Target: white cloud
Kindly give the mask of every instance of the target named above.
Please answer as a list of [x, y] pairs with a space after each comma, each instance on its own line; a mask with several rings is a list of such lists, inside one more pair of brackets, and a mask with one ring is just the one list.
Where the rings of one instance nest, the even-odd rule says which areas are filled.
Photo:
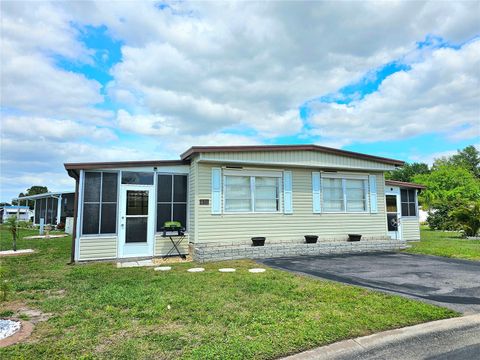
[[[480, 40], [476, 40], [457, 50], [449, 48], [441, 48], [434, 51], [425, 61], [413, 64], [411, 70], [398, 72], [385, 79], [377, 91], [347, 105], [339, 104], [318, 104], [315, 109], [315, 113], [310, 120], [314, 134], [334, 139], [341, 138], [359, 142], [368, 142], [403, 138], [426, 133], [443, 133], [452, 136], [452, 132], [460, 128], [478, 129], [480, 118], [479, 100], [480, 96], [480, 57]], [[472, 130], [469, 137], [474, 138], [477, 134]], [[468, 133], [462, 132], [461, 137], [467, 137]]]
[[[15, 179], [20, 179], [19, 186], [29, 187], [35, 178], [59, 187], [69, 183], [61, 164], [67, 161], [90, 161], [174, 158], [191, 145], [244, 144], [272, 142], [279, 136], [311, 137], [317, 134], [327, 135], [321, 142], [341, 146], [354, 141], [382, 138], [392, 133], [407, 136], [425, 131], [426, 126], [437, 129], [452, 127], [450, 135], [468, 139], [468, 129], [476, 127], [470, 116], [474, 112], [472, 101], [478, 98], [471, 75], [473, 54], [452, 51], [412, 53], [419, 41], [429, 34], [440, 36], [452, 42], [463, 42], [479, 34], [479, 2], [351, 2], [347, 3], [251, 2], [174, 2], [161, 11], [154, 2], [103, 1], [39, 2], [4, 2], [2, 6], [1, 92], [2, 110], [2, 192], [6, 184], [13, 187], [6, 193], [14, 193]], [[313, 133], [304, 129], [297, 107], [310, 99], [333, 92], [359, 79], [370, 70], [406, 55], [418, 62], [410, 72], [397, 74], [386, 80], [378, 93], [359, 101], [351, 108], [329, 105], [319, 110], [332, 121], [326, 125], [316, 116], [313, 122]], [[79, 33], [88, 25], [105, 26], [107, 34], [122, 42], [122, 60], [111, 69], [112, 81], [104, 88], [114, 104], [115, 111], [103, 110], [96, 105], [104, 101], [102, 85], [86, 76], [59, 68], [56, 61], [60, 57], [77, 64], [92, 64], [93, 51], [79, 40]]]
[[113, 131], [107, 128], [97, 127], [98, 126], [84, 124], [70, 120], [62, 120], [39, 117], [17, 116], [7, 115], [3, 117], [1, 132], [3, 138], [8, 137], [24, 140], [29, 139], [45, 139], [53, 141], [64, 142], [74, 140], [72, 139], [87, 138], [102, 141], [111, 141], [117, 139]]

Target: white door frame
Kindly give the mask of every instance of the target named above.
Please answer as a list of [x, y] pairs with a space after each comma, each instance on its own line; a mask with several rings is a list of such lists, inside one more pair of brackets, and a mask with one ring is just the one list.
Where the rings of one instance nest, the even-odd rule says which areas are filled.
[[[393, 187], [392, 190], [389, 190], [385, 192], [385, 202], [386, 200], [386, 196], [389, 195], [394, 195], [396, 196], [397, 208], [397, 213], [396, 211], [398, 222], [398, 227], [397, 231], [388, 231], [388, 214], [393, 214], [393, 212], [387, 212], [387, 210], [385, 207], [386, 214], [387, 220], [386, 218], [387, 224], [387, 232], [390, 237], [395, 240], [401, 240], [402, 238], [402, 230], [401, 209], [400, 188], [396, 187]], [[386, 202], [385, 205], [386, 207]]]
[[[125, 185], [121, 184], [120, 187], [118, 226], [118, 255], [120, 258], [135, 257], [148, 257], [153, 256], [154, 252], [155, 240], [155, 185]], [[126, 211], [127, 191], [149, 191], [148, 201], [147, 234], [147, 243], [125, 243], [126, 229]]]

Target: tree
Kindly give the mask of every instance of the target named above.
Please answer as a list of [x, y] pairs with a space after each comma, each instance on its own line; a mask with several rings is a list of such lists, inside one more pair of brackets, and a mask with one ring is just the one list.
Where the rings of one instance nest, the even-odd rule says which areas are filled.
[[13, 251], [17, 251], [17, 246], [16, 241], [17, 241], [18, 221], [17, 216], [9, 216], [6, 221], [6, 226], [7, 224], [8, 229], [12, 235], [13, 247]]
[[430, 173], [430, 171], [427, 164], [423, 163], [406, 163], [404, 166], [393, 171], [386, 173], [386, 178], [388, 179], [407, 182], [412, 182], [415, 175], [422, 174], [426, 174]]
[[462, 167], [466, 169], [472, 173], [477, 179], [480, 179], [480, 152], [472, 145], [466, 147], [462, 150], [458, 150], [456, 154], [449, 157], [443, 157], [435, 160], [433, 167], [434, 169], [442, 166], [449, 165], [455, 166]]
[[[46, 186], [42, 186], [34, 185], [27, 189], [26, 192], [23, 192], [19, 193], [18, 198], [22, 198], [21, 197], [34, 195], [46, 193], [48, 192], [48, 188]], [[12, 204], [16, 205], [20, 205], [20, 201], [22, 200], [16, 201], [12, 201]]]
[[470, 171], [463, 167], [451, 165], [442, 164], [433, 169], [430, 174], [422, 174], [414, 176], [413, 181], [424, 185], [428, 188], [424, 190], [419, 194], [419, 203], [426, 209], [432, 210], [429, 214], [427, 222], [431, 228], [443, 230], [459, 230], [461, 227], [459, 223], [453, 216], [453, 211], [465, 206], [471, 202], [480, 201], [480, 180], [476, 178]]

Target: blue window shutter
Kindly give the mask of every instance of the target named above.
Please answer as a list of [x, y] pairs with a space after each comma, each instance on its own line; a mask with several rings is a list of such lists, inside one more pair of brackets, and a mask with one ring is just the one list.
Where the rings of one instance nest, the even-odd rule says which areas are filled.
[[369, 184], [370, 204], [370, 213], [376, 213], [378, 212], [377, 203], [377, 192], [376, 175], [369, 175]]
[[290, 171], [284, 171], [283, 175], [284, 187], [284, 192], [283, 196], [284, 202], [284, 213], [287, 214], [292, 214], [293, 212], [293, 208], [292, 187], [292, 172]]
[[312, 191], [313, 209], [313, 213], [321, 213], [321, 179], [320, 172], [312, 172]]
[[211, 213], [214, 214], [221, 214], [221, 207], [222, 189], [221, 172], [221, 168], [212, 168], [212, 194]]

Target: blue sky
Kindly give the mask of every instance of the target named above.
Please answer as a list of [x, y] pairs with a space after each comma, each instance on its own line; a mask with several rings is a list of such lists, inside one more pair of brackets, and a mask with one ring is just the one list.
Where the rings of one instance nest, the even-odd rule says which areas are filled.
[[[436, 157], [450, 154], [471, 144], [479, 145], [480, 127], [479, 62], [480, 36], [478, 3], [404, 3], [396, 4], [346, 3], [336, 6], [326, 3], [234, 3], [228, 8], [218, 3], [163, 2], [75, 3], [2, 3], [4, 41], [2, 47], [2, 119], [1, 200], [5, 201], [32, 185], [47, 185], [53, 190], [68, 190], [74, 186], [63, 170], [62, 162], [175, 158], [189, 146], [222, 144], [297, 144], [312, 143], [405, 160], [430, 162]], [[351, 16], [357, 16], [358, 21], [346, 22]]]

